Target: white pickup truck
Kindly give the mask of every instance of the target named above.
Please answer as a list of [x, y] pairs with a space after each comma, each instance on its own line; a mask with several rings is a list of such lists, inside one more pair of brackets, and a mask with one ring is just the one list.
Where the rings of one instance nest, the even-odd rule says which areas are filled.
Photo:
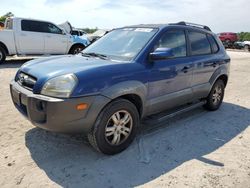
[[34, 55], [57, 54], [73, 54], [77, 53], [85, 48], [87, 44], [80, 43], [74, 39], [74, 37], [63, 29], [52, 23], [45, 21], [29, 19], [19, 18], [8, 18], [5, 23], [4, 29], [0, 31], [0, 63], [4, 62], [7, 55]]

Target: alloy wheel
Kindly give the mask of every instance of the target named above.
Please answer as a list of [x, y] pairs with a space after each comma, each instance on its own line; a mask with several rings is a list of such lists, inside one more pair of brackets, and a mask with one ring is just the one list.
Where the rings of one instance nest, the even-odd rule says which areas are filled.
[[222, 90], [221, 85], [220, 87], [219, 85], [215, 87], [214, 90], [212, 97], [213, 104], [215, 104], [215, 105], [219, 103], [221, 101], [222, 95]]
[[107, 142], [111, 145], [119, 145], [125, 141], [129, 136], [132, 130], [133, 122], [132, 116], [131, 115], [128, 111], [124, 110], [120, 110], [120, 111], [115, 112], [110, 118], [105, 128], [105, 138]]

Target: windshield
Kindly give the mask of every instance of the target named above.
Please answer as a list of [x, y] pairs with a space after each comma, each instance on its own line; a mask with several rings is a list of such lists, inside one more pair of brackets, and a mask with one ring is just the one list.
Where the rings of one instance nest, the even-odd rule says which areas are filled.
[[93, 53], [105, 55], [111, 59], [120, 60], [126, 60], [128, 61], [133, 59], [141, 50], [157, 31], [157, 29], [149, 28], [124, 28], [122, 29], [118, 29], [111, 32], [95, 42], [84, 50], [83, 53]]

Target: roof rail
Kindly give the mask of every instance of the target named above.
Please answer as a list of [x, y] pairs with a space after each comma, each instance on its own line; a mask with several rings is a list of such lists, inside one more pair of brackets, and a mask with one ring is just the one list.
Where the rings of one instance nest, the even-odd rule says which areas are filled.
[[188, 26], [197, 27], [205, 29], [209, 31], [211, 31], [211, 29], [207, 26], [198, 24], [192, 23], [182, 21], [177, 23], [171, 24], [172, 25], [183, 25]]

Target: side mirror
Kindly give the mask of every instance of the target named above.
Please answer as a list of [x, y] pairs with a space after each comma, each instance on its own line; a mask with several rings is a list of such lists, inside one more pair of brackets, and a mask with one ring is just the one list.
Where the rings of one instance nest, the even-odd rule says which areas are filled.
[[157, 48], [154, 52], [150, 53], [149, 56], [150, 60], [154, 61], [159, 60], [163, 60], [168, 59], [174, 57], [173, 50], [170, 48]]

